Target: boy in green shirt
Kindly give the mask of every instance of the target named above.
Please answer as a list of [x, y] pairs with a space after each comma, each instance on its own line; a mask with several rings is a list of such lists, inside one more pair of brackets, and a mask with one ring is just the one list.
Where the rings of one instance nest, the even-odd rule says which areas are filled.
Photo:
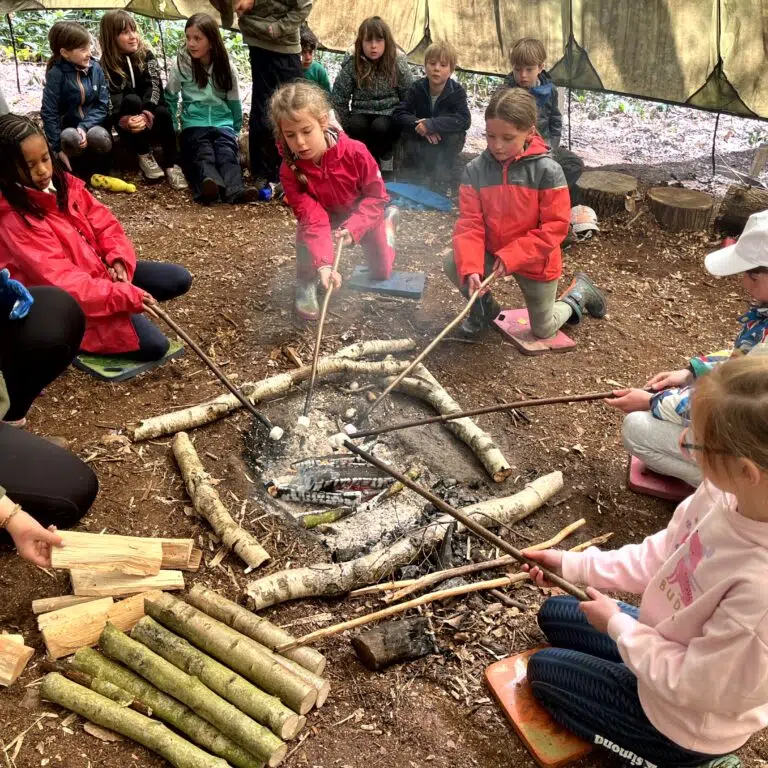
[[314, 61], [314, 54], [318, 44], [318, 40], [308, 25], [305, 22], [301, 27], [300, 33], [301, 45], [301, 60], [304, 77], [320, 86], [324, 90], [330, 94], [331, 90], [329, 78], [326, 69], [318, 62]]

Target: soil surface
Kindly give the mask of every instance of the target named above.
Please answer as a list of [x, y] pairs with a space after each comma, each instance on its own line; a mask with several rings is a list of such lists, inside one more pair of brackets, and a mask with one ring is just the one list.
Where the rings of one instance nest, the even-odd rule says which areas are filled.
[[[599, 236], [566, 252], [564, 284], [576, 270], [585, 270], [609, 293], [610, 315], [567, 330], [579, 345], [570, 354], [524, 357], [492, 331], [474, 343], [447, 341], [427, 361], [430, 370], [459, 403], [468, 407], [527, 396], [561, 395], [642, 383], [656, 371], [680, 367], [689, 357], [731, 344], [745, 300], [737, 279], [715, 280], [704, 273], [702, 259], [720, 240], [713, 234], [670, 236], [658, 230], [649, 212], [604, 222]], [[333, 692], [327, 706], [314, 714], [285, 764], [289, 766], [420, 768], [427, 765], [494, 768], [534, 765], [482, 685], [486, 665], [541, 641], [534, 618], [543, 595], [529, 586], [510, 593], [527, 608], [507, 608], [494, 597], [480, 594], [429, 607], [440, 653], [375, 674], [361, 668], [345, 635], [323, 642]], [[195, 274], [191, 294], [172, 303], [169, 310], [229, 374], [241, 382], [257, 380], [293, 367], [281, 350], [290, 345], [305, 361], [311, 358], [314, 329], [295, 325], [292, 314], [295, 222], [282, 204], [203, 208], [164, 187], [140, 185], [138, 194], [105, 197], [134, 241], [139, 257], [183, 263]], [[194, 536], [206, 553], [200, 573], [186, 574], [188, 584], [202, 582], [239, 601], [250, 578], [236, 556], [217, 557], [219, 549], [206, 524], [195, 518], [165, 438], [135, 445], [116, 439], [142, 418], [203, 401], [223, 390], [189, 349], [182, 358], [128, 383], [105, 385], [71, 368], [34, 403], [28, 428], [39, 434], [65, 437], [71, 449], [92, 464], [102, 484], [99, 496], [81, 529], [150, 536]], [[496, 487], [467, 453], [435, 466], [433, 451], [424, 451], [431, 475], [474, 484], [476, 496], [511, 495], [534, 477], [559, 469], [565, 474], [564, 492], [507, 534], [519, 546], [543, 540], [581, 516], [588, 522], [568, 541], [569, 546], [612, 530], [616, 546], [635, 541], [667, 524], [673, 505], [636, 495], [625, 488], [626, 456], [620, 440], [620, 415], [599, 403], [527, 410], [528, 423], [499, 414], [479, 418], [515, 468], [511, 479]], [[133, 742], [105, 743], [83, 732], [83, 721], [35, 698], [44, 650], [29, 606], [32, 599], [69, 593], [66, 574], [40, 571], [11, 553], [0, 556], [0, 631], [21, 631], [38, 652], [19, 681], [0, 695], [0, 739], [6, 744], [26, 730], [20, 749], [9, 749], [7, 765], [17, 767], [159, 766], [164, 762]], [[333, 300], [324, 343], [326, 353], [359, 339], [413, 337], [420, 348], [460, 310], [461, 297], [442, 274], [441, 255], [450, 243], [453, 215], [405, 212], [398, 233], [398, 268], [427, 272], [427, 289], [421, 302], [388, 299], [344, 290]], [[246, 460], [245, 437], [252, 427], [250, 416], [240, 412], [193, 433], [198, 452], [234, 515], [261, 540], [273, 558], [258, 574], [329, 559], [328, 550], [272, 506]], [[376, 598], [306, 600], [264, 612], [271, 620], [301, 634], [382, 606]], [[406, 441], [397, 462], [404, 468], [429, 440], [445, 441], [445, 428], [433, 425]], [[768, 743], [759, 735], [740, 752], [746, 765], [760, 765], [768, 756]], [[266, 410], [283, 427], [295, 424], [295, 411], [279, 401]], [[506, 285], [498, 293], [507, 308], [522, 305], [517, 287]], [[609, 766], [612, 760], [599, 752], [581, 765]], [[357, 249], [346, 258], [345, 275], [361, 257]], [[491, 552], [473, 538], [473, 555]], [[379, 424], [400, 415], [381, 411]], [[323, 384], [323, 398], [338, 390]], [[339, 408], [355, 407], [351, 396]]]

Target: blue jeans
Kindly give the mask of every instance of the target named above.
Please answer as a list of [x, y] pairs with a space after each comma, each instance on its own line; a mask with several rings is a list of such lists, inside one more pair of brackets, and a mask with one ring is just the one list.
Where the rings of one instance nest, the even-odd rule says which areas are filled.
[[[533, 655], [530, 660], [527, 675], [535, 696], [557, 722], [586, 741], [601, 745], [633, 766], [633, 759], [642, 758], [647, 762], [640, 764], [680, 768], [693, 768], [715, 757], [682, 749], [656, 729], [647, 718], [639, 700], [636, 677], [622, 662], [616, 643], [606, 634], [599, 632], [589, 624], [576, 599], [570, 596], [555, 596], [545, 601], [538, 614], [539, 626], [552, 646]], [[637, 618], [638, 609], [619, 602], [621, 611]]]
[[182, 130], [180, 137], [182, 167], [196, 199], [200, 197], [202, 183], [207, 178], [213, 179], [219, 187], [221, 198], [226, 202], [231, 202], [244, 188], [239, 158], [239, 147], [234, 131], [209, 127], [193, 127]]

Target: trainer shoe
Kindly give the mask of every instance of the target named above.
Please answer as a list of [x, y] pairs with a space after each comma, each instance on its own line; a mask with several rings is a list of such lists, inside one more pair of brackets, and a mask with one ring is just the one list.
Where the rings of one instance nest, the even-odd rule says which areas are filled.
[[138, 156], [139, 167], [147, 180], [154, 181], [164, 178], [165, 174], [156, 161], [152, 153], [146, 153]]
[[271, 182], [264, 185], [270, 188], [271, 192], [271, 199], [275, 201], [282, 200], [284, 196], [284, 191], [283, 186], [281, 182], [277, 182], [275, 183]]
[[258, 202], [259, 198], [259, 190], [255, 187], [247, 186], [233, 196], [229, 201], [232, 204], [242, 204]]
[[184, 190], [188, 188], [188, 184], [181, 168], [177, 165], [173, 165], [165, 170], [165, 174], [172, 189], [178, 191]]
[[559, 298], [570, 306], [572, 310], [572, 314], [568, 322], [574, 325], [580, 322], [585, 312], [596, 318], [603, 318], [607, 311], [607, 301], [604, 295], [584, 272], [577, 272], [571, 284]]
[[296, 314], [304, 320], [316, 321], [319, 317], [320, 311], [318, 300], [317, 281], [313, 279], [311, 280], [297, 280], [296, 288], [295, 307]]

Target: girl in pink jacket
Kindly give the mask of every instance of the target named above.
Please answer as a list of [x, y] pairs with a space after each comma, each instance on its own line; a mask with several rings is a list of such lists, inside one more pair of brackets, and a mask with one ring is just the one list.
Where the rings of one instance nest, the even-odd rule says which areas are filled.
[[[765, 586], [768, 558], [768, 356], [750, 356], [725, 363], [697, 382], [692, 401], [692, 425], [683, 436], [680, 448], [698, 460], [705, 480], [694, 494], [679, 505], [668, 527], [639, 543], [604, 553], [593, 547], [581, 554], [551, 550], [529, 555], [571, 581], [587, 585], [591, 601], [579, 604], [573, 597], [552, 597], [543, 604], [537, 621], [552, 646], [531, 657], [527, 674], [535, 696], [559, 723], [590, 742], [604, 747], [634, 766], [703, 766], [735, 768], [741, 762], [731, 753], [768, 724], [768, 591]], [[639, 610], [606, 597], [598, 589], [642, 594]], [[530, 573], [541, 587], [546, 583], [536, 567]]]

